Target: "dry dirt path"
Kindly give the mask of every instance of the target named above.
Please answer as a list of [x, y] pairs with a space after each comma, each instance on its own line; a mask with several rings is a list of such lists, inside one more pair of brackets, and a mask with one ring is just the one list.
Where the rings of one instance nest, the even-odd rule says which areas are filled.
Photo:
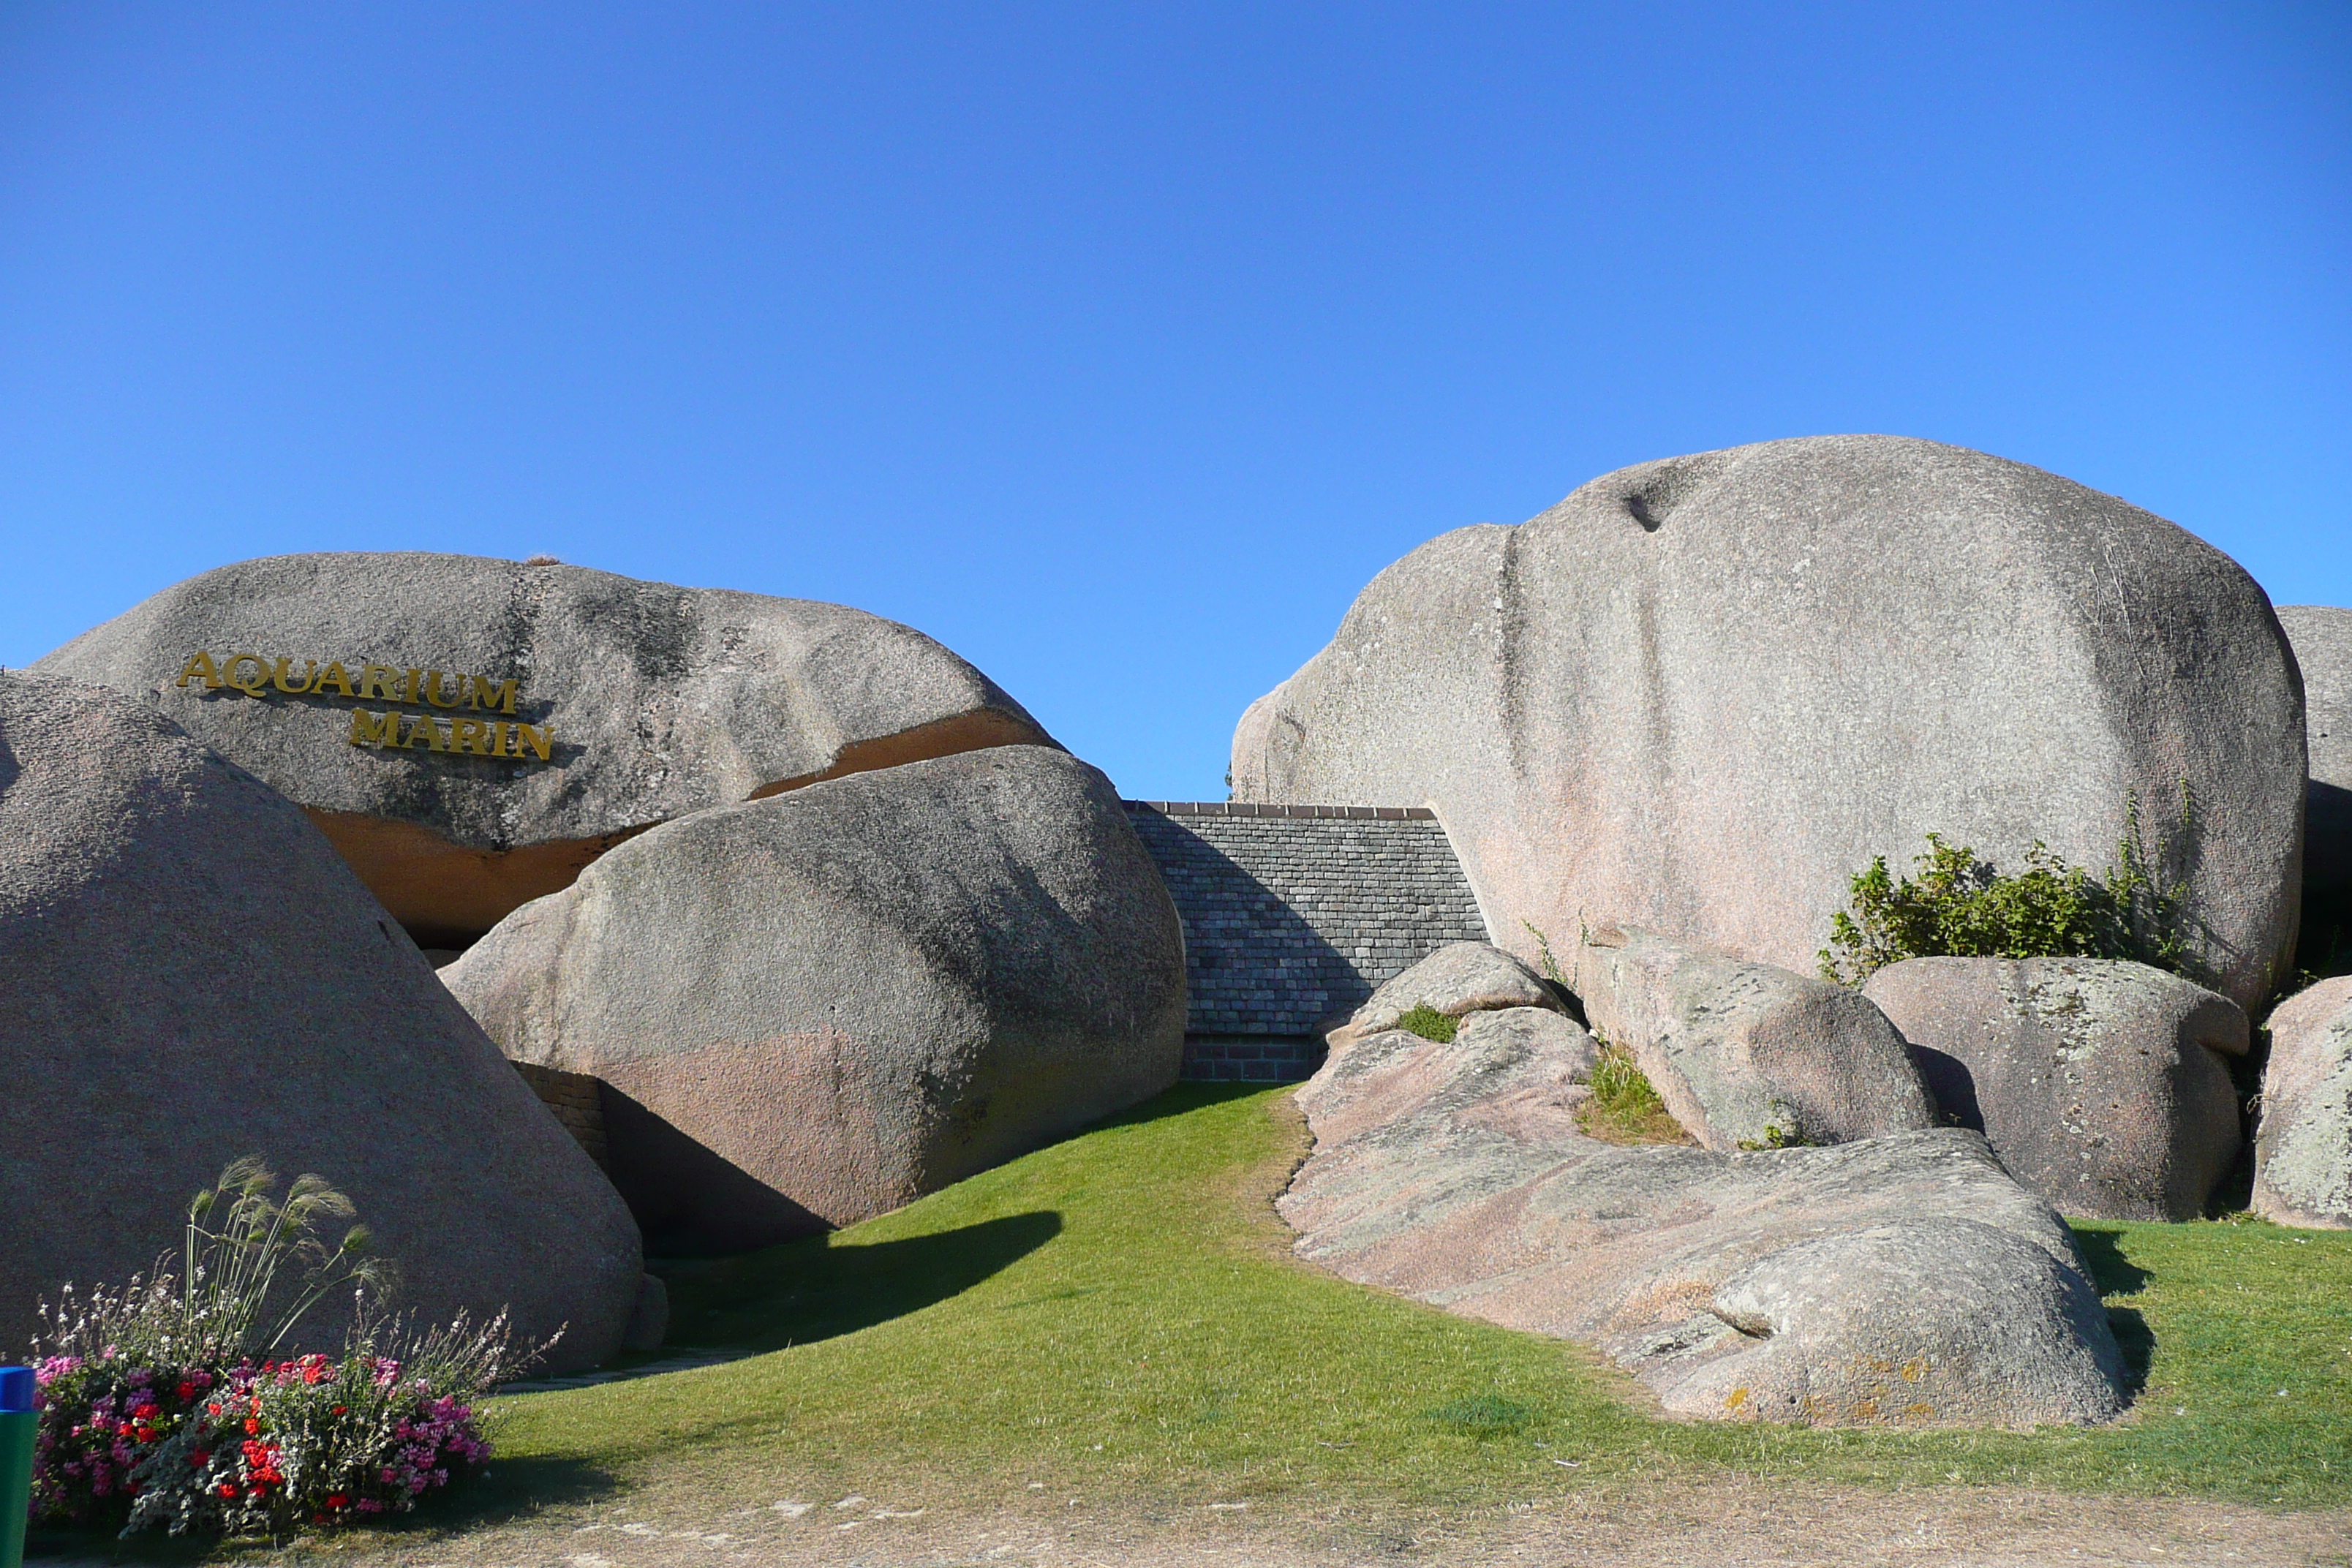
[[260, 1555], [278, 1568], [916, 1568], [1046, 1564], [1089, 1568], [1413, 1568], [1423, 1565], [1749, 1565], [1765, 1568], [1901, 1563], [1906, 1568], [2103, 1568], [2110, 1564], [2352, 1565], [2352, 1513], [2284, 1514], [2200, 1501], [2110, 1499], [2017, 1490], [1867, 1491], [1732, 1482], [1658, 1498], [1574, 1500], [1527, 1508], [1465, 1525], [1435, 1519], [1262, 1518], [1243, 1507], [1150, 1514], [1049, 1495], [997, 1513], [945, 1512], [908, 1500], [790, 1498], [744, 1510], [675, 1509], [616, 1502], [449, 1535], [418, 1535]]

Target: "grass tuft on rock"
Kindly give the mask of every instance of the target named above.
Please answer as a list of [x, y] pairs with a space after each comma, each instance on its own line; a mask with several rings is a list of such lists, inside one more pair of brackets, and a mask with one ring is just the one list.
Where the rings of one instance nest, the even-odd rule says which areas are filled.
[[1443, 1013], [1424, 1004], [1416, 1005], [1400, 1017], [1395, 1026], [1437, 1043], [1449, 1044], [1454, 1040], [1460, 1026], [1460, 1019]]
[[1464, 1516], [1536, 1500], [1748, 1479], [1885, 1486], [2014, 1485], [2332, 1508], [2352, 1506], [2352, 1233], [2307, 1233], [2264, 1225], [2079, 1225], [2077, 1233], [2143, 1388], [2132, 1419], [2103, 1429], [1899, 1431], [1664, 1421], [1629, 1377], [1584, 1347], [1473, 1321], [1328, 1276], [1296, 1258], [1272, 1205], [1307, 1146], [1286, 1090], [1182, 1086], [1132, 1114], [847, 1230], [731, 1259], [666, 1267], [676, 1314], [670, 1354], [709, 1346], [741, 1359], [630, 1381], [509, 1398], [489, 1494], [525, 1510], [583, 1476], [654, 1508], [764, 1510], [776, 1498], [889, 1494], [903, 1507], [992, 1509], [1034, 1495], [1118, 1500], [1141, 1509], [1253, 1500], [1258, 1517], [1444, 1508]]
[[1667, 1110], [1654, 1088], [1628, 1049], [1604, 1041], [1589, 1079], [1593, 1096], [1578, 1108], [1579, 1126], [1587, 1135], [1600, 1141], [1622, 1145], [1685, 1143], [1691, 1140]]

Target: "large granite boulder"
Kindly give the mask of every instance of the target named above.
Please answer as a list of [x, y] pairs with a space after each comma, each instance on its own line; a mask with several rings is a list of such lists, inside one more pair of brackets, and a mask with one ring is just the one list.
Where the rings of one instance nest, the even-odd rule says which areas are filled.
[[1483, 1009], [1529, 1007], [1560, 1009], [1560, 1003], [1529, 967], [1508, 952], [1482, 942], [1462, 942], [1446, 944], [1381, 984], [1334, 1037], [1354, 1038], [1393, 1028], [1405, 1015], [1422, 1006], [1454, 1018]]
[[1574, 992], [1601, 1038], [1630, 1052], [1674, 1118], [1705, 1147], [1719, 1152], [1786, 1143], [1836, 1143], [1937, 1126], [1935, 1109], [1903, 1038], [1874, 1005], [1850, 990], [1774, 966], [1747, 962], [1635, 928], [1601, 927], [1579, 933]]
[[2113, 860], [2132, 796], [2154, 828], [2172, 824], [2184, 779], [2204, 811], [2191, 852], [2165, 865], [2187, 876], [2204, 961], [2242, 1006], [2264, 996], [2294, 944], [2305, 776], [2302, 705], [2288, 650], [2263, 593], [2233, 562], [2165, 520], [2052, 474], [1955, 447], [1887, 437], [1833, 437], [1775, 442], [1640, 465], [1593, 480], [1532, 521], [1447, 532], [1386, 569], [1360, 595], [1328, 647], [1244, 714], [1234, 737], [1232, 778], [1242, 801], [1430, 804], [1443, 819], [1493, 927], [1517, 951], [1524, 921], [1561, 943], [1582, 924], [1639, 924], [1763, 963], [1811, 972], [1855, 874], [1879, 854], [1902, 869], [1936, 830], [2013, 870], [2035, 840], [2095, 874]]
[[1278, 1207], [1298, 1234], [1296, 1251], [1349, 1279], [1402, 1292], [1469, 1317], [1597, 1344], [1657, 1394], [1670, 1414], [1696, 1417], [1909, 1426], [2098, 1422], [2123, 1409], [2125, 1368], [2097, 1294], [2058, 1215], [2008, 1179], [1979, 1135], [1950, 1128], [1839, 1145], [1729, 1155], [1680, 1147], [1614, 1148], [1578, 1135], [1577, 1052], [1555, 1037], [1466, 1029], [1448, 1047], [1394, 1030], [1339, 1047], [1299, 1096], [1317, 1144]]
[[2180, 1221], [2196, 1217], [2242, 1148], [2241, 1115], [2223, 1055], [2242, 1056], [2249, 1047], [2249, 1021], [2236, 1004], [2176, 975], [2136, 963], [2081, 959], [1923, 958], [1877, 970], [1864, 989], [1907, 1039], [1941, 1108], [1961, 1125], [1981, 1131], [2012, 1175], [2068, 1214], [2097, 1218]]
[[2267, 1019], [2272, 1046], [2263, 1075], [2252, 1207], [2279, 1224], [2316, 1228], [2352, 1228], [2352, 975], [2322, 981], [2280, 1005]]
[[2277, 613], [2300, 668], [2305, 694], [2308, 759], [2305, 873], [2306, 915], [2305, 941], [2315, 945], [2315, 960], [2352, 953], [2352, 609], [2321, 606], [2281, 606]]
[[995, 747], [827, 781], [771, 798], [706, 811], [650, 830], [604, 856], [570, 889], [521, 908], [441, 975], [510, 1057], [604, 1079], [615, 1175], [657, 1248], [721, 1250], [761, 1245], [825, 1224], [845, 1224], [897, 1206], [1168, 1088], [1180, 1066], [1186, 1003], [1181, 926], [1171, 899], [1104, 775], [1056, 749]]
[[561, 889], [611, 845], [657, 822], [853, 772], [998, 744], [1051, 742], [1025, 711], [977, 669], [913, 629], [841, 605], [641, 582], [584, 568], [419, 552], [335, 552], [257, 559], [219, 568], [175, 584], [46, 656], [34, 669], [132, 692], [307, 809], [387, 908], [425, 947], [461, 946], [527, 900]]
[[[541, 1337], [569, 1325], [553, 1363], [562, 1369], [597, 1363], [617, 1348], [641, 1285], [638, 1230], [613, 1187], [438, 982], [425, 959], [298, 808], [131, 698], [61, 682], [0, 676], [0, 1210], [10, 1216], [8, 1246], [0, 1249], [0, 1349], [24, 1350], [37, 1302], [66, 1285], [119, 1284], [180, 1243], [186, 1203], [234, 1157], [256, 1153], [285, 1177], [313, 1171], [349, 1194], [404, 1279], [400, 1300], [429, 1317], [511, 1310], [523, 1332]], [[337, 1348], [341, 1324], [331, 1309], [316, 1320], [310, 1342]]]

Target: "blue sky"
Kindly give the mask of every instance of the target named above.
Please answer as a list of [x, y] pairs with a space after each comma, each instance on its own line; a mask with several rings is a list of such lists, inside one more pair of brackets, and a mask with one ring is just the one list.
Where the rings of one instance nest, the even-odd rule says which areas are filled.
[[2035, 463], [2157, 510], [2231, 552], [2281, 602], [2352, 603], [2352, 8], [2340, 4], [1588, 6], [113, 5], [16, 2], [0, 14], [0, 664], [21, 664], [168, 583], [224, 561], [303, 549], [399, 547], [561, 558], [637, 576], [846, 602], [922, 627], [985, 668], [1131, 795], [1217, 798], [1234, 720], [1320, 646], [1376, 570], [1446, 528], [1521, 519], [1624, 463], [1771, 437], [1861, 429], [1932, 437]]

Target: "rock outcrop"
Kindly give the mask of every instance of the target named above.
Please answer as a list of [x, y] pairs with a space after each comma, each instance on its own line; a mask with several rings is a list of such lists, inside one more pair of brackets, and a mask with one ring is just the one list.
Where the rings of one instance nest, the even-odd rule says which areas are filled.
[[[0, 1203], [11, 1217], [9, 1245], [0, 1251], [0, 1346], [21, 1351], [35, 1328], [34, 1304], [66, 1285], [120, 1284], [181, 1242], [186, 1203], [236, 1157], [255, 1153], [286, 1177], [313, 1171], [347, 1193], [404, 1277], [400, 1302], [430, 1318], [510, 1310], [523, 1333], [543, 1337], [568, 1324], [552, 1366], [593, 1364], [617, 1349], [642, 1281], [638, 1232], [616, 1192], [446, 992], [421, 954], [297, 807], [131, 697], [68, 683], [0, 676], [0, 1067], [14, 1090], [0, 1100]], [[341, 1324], [331, 1310], [315, 1319], [310, 1342], [339, 1350]]]
[[520, 909], [441, 975], [510, 1057], [602, 1079], [615, 1179], [663, 1249], [736, 1249], [887, 1210], [1159, 1092], [1176, 1079], [1186, 1011], [1181, 926], [1167, 892], [1104, 775], [1055, 748], [1011, 745], [855, 774], [667, 823], [614, 848], [568, 889]]
[[2096, 1423], [2123, 1409], [2125, 1369], [2101, 1303], [2059, 1215], [2006, 1177], [1980, 1136], [1953, 1128], [1824, 1147], [1727, 1155], [1680, 1147], [1614, 1148], [1580, 1136], [1574, 1109], [1584, 1095], [1571, 1043], [1467, 1027], [1447, 1047], [1397, 1030], [1340, 1047], [1300, 1095], [1317, 1145], [1278, 1207], [1298, 1234], [1296, 1251], [1349, 1279], [1402, 1292], [1469, 1317], [1599, 1344], [1682, 1416], [1864, 1425]]
[[1575, 992], [1591, 1026], [1607, 1042], [1629, 1050], [1675, 1119], [1704, 1146], [1719, 1152], [1787, 1143], [1838, 1143], [1937, 1126], [1936, 1111], [1903, 1038], [1875, 1005], [1851, 990], [1766, 964], [1748, 963], [1633, 927], [1582, 931], [1576, 956]]
[[1334, 1037], [1353, 1038], [1393, 1028], [1407, 1013], [1423, 1006], [1454, 1018], [1482, 1009], [1528, 1007], [1559, 1009], [1561, 1005], [1533, 971], [1510, 953], [1479, 942], [1462, 942], [1447, 944], [1381, 984]]
[[1473, 1012], [1462, 1017], [1454, 1042], [1465, 1052], [1499, 1051], [1543, 1055], [1546, 1059], [1559, 1061], [1570, 1082], [1585, 1083], [1598, 1058], [1598, 1047], [1587, 1028], [1559, 1012], [1538, 1006], [1514, 1006]]
[[2308, 760], [2305, 882], [2306, 943], [2315, 947], [2314, 963], [2352, 952], [2352, 609], [2320, 606], [2281, 606], [2277, 613], [2301, 669], [2305, 698]]
[[2222, 1055], [2244, 1055], [2249, 1046], [2248, 1018], [2233, 1003], [2183, 978], [2137, 963], [2077, 959], [1922, 958], [1881, 968], [1863, 988], [1907, 1039], [1940, 1106], [1961, 1124], [1983, 1131], [2011, 1174], [2068, 1214], [2096, 1218], [2179, 1221], [2196, 1217], [2242, 1149], [2241, 1112]]
[[2191, 851], [2164, 868], [2187, 876], [2204, 961], [2231, 998], [2252, 1006], [2283, 970], [2294, 936], [2305, 779], [2303, 710], [2286, 645], [2264, 595], [2237, 564], [2167, 521], [2049, 473], [1947, 445], [1884, 437], [1832, 437], [1769, 443], [1640, 465], [1596, 479], [1527, 524], [1460, 528], [1389, 566], [1357, 599], [1329, 646], [1245, 713], [1235, 733], [1232, 773], [1240, 800], [1430, 803], [1446, 825], [1492, 924], [1516, 949], [1524, 921], [1564, 942], [1581, 924], [1637, 924], [1763, 963], [1810, 972], [1855, 873], [1881, 853], [1903, 868], [1936, 830], [2011, 870], [2036, 839], [2095, 874], [2113, 859], [2132, 796], [2155, 827], [2167, 826], [2184, 782], [2205, 806]]
[[595, 856], [656, 823], [862, 770], [1005, 743], [1051, 743], [1033, 718], [978, 670], [918, 631], [843, 605], [640, 582], [583, 568], [418, 552], [276, 556], [224, 566], [175, 584], [46, 656], [34, 669], [133, 693], [305, 808], [384, 904], [425, 947], [461, 946], [529, 900], [565, 888]]
[[2352, 1228], [2352, 975], [2322, 981], [2280, 1005], [2270, 1016], [2271, 1051], [2264, 1071], [2252, 1207], [2278, 1224], [2315, 1228]]

